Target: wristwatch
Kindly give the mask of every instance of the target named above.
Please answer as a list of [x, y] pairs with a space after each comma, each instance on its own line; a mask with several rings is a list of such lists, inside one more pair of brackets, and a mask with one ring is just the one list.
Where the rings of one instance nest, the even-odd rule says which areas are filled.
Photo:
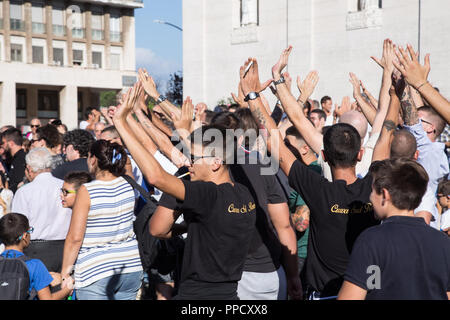
[[166, 100], [167, 99], [164, 95], [160, 95], [156, 101], [157, 104], [159, 104]]
[[275, 86], [282, 83], [285, 83], [285, 78], [281, 75], [280, 79], [276, 81], [274, 81]]
[[244, 99], [245, 102], [248, 102], [250, 100], [254, 100], [258, 98], [260, 96], [259, 93], [255, 92], [251, 92], [247, 94], [247, 95]]

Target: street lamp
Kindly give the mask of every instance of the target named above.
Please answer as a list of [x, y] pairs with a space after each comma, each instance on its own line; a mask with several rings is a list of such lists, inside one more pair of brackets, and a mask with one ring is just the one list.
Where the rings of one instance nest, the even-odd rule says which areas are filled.
[[181, 31], [183, 31], [182, 28], [179, 27], [171, 23], [161, 20], [155, 20], [152, 22], [156, 23], [165, 24], [173, 27]]

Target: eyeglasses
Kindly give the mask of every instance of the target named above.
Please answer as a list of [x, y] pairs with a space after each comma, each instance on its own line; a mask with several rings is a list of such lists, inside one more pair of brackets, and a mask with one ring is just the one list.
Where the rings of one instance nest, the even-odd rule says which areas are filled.
[[[26, 233], [30, 234], [34, 231], [34, 227], [30, 227], [26, 232]], [[21, 241], [23, 238], [24, 234], [22, 234], [22, 235], [18, 237], [18, 241]]]
[[42, 139], [31, 139], [30, 142], [31, 140], [31, 144], [32, 144], [41, 140]]
[[191, 154], [190, 156], [191, 164], [193, 164], [200, 159], [205, 158], [209, 158], [214, 157], [216, 156], [196, 156]]
[[30, 125], [31, 128], [36, 128], [40, 127], [40, 125]]
[[67, 196], [69, 194], [76, 194], [76, 191], [74, 190], [68, 190], [64, 188], [61, 188], [60, 190], [63, 195], [63, 196]]

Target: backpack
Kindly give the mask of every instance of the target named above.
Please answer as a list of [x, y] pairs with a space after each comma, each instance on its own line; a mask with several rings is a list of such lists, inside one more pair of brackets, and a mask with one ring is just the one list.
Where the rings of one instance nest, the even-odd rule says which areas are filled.
[[149, 229], [149, 222], [157, 207], [157, 201], [143, 188], [135, 182], [132, 178], [127, 175], [121, 176], [147, 200], [145, 205], [139, 212], [135, 212], [136, 218], [134, 222], [134, 231], [136, 235], [142, 266], [145, 271], [150, 271], [150, 269], [158, 269], [158, 272], [162, 274], [167, 274], [175, 269], [179, 259], [177, 259], [184, 248], [184, 240], [180, 237], [175, 237], [168, 239], [159, 239], [151, 235]]
[[0, 255], [0, 300], [32, 300], [36, 295], [35, 291], [29, 292], [30, 282], [28, 267], [25, 262], [31, 259], [23, 256], [12, 258], [6, 258]]

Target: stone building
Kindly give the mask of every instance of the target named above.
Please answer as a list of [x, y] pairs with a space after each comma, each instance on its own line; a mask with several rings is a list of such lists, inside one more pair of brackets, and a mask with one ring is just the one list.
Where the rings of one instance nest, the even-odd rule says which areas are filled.
[[[340, 102], [343, 96], [352, 94], [352, 88], [349, 82], [349, 72], [354, 72], [374, 95], [378, 96], [381, 80], [381, 70], [369, 56], [381, 57], [383, 40], [389, 38], [399, 45], [411, 44], [416, 50], [420, 49], [422, 57], [427, 53], [431, 53], [431, 67], [430, 80], [445, 96], [450, 97], [450, 62], [450, 1], [443, 0], [238, 0], [184, 0], [183, 5], [183, 61], [184, 95], [192, 97], [195, 102], [203, 101], [212, 109], [219, 100], [230, 97], [230, 92], [236, 92], [239, 79], [239, 68], [248, 57], [256, 57], [259, 61], [261, 81], [271, 78], [271, 68], [277, 61], [283, 49], [290, 45], [294, 48], [290, 58], [288, 70], [293, 78], [293, 91], [296, 95], [295, 80], [298, 74], [303, 79], [310, 70], [317, 70], [321, 79], [312, 98], [319, 100], [324, 95], [332, 96], [334, 102]], [[271, 92], [267, 91], [266, 95], [272, 104], [276, 101]]]
[[0, 125], [11, 124], [20, 126], [33, 117], [44, 119], [59, 118], [71, 129], [77, 127], [83, 116], [83, 111], [90, 106], [99, 106], [99, 92], [107, 90], [119, 90], [134, 83], [136, 79], [135, 52], [135, 31], [134, 10], [143, 7], [143, 0], [99, 0], [95, 1], [41, 0], [0, 0]]

